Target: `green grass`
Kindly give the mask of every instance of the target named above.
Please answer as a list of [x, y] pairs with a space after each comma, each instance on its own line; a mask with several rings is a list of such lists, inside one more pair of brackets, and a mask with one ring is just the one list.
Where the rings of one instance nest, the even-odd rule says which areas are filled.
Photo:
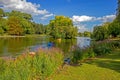
[[63, 69], [58, 71], [53, 75], [49, 78], [53, 78], [50, 80], [120, 80], [120, 50], [115, 50], [117, 51], [113, 51], [112, 54], [107, 55], [103, 57], [100, 57], [82, 64], [83, 65], [77, 66], [73, 66], [65, 65]]
[[11, 60], [6, 60], [0, 59], [0, 80], [45, 80], [45, 78], [46, 78], [52, 74], [55, 72], [53, 71], [57, 71], [56, 70], [63, 62], [63, 55], [61, 50], [57, 48], [52, 48], [47, 50], [43, 49], [39, 49], [34, 56], [32, 53], [31, 55], [27, 53], [19, 56], [14, 60], [10, 59]]
[[32, 34], [28, 35], [28, 34], [24, 36], [26, 37], [39, 37], [48, 36], [45, 34]]

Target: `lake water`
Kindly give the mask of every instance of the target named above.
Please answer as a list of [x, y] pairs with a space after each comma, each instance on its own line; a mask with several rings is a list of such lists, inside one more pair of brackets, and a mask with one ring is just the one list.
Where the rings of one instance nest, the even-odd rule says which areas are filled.
[[69, 53], [70, 50], [72, 46], [77, 45], [80, 47], [82, 47], [89, 46], [90, 44], [90, 38], [84, 37], [77, 37], [76, 39], [72, 39], [71, 41], [71, 39], [58, 41], [59, 40], [54, 40], [47, 37], [15, 37], [17, 38], [10, 37], [12, 38], [8, 37], [10, 38], [0, 38], [0, 57], [7, 56], [15, 56], [19, 55], [23, 53], [27, 50], [29, 49], [30, 51], [34, 51], [38, 49], [39, 47], [46, 48], [47, 48], [47, 46], [49, 42], [53, 42], [55, 47], [57, 47], [63, 50], [66, 54]]

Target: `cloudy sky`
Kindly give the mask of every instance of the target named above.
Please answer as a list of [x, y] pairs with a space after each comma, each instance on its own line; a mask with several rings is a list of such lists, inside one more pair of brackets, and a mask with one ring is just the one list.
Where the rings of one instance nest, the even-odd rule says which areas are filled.
[[48, 24], [50, 19], [53, 19], [55, 15], [62, 15], [70, 17], [73, 21], [75, 26], [77, 26], [80, 32], [81, 31], [87, 30], [91, 31], [93, 27], [93, 26], [101, 24], [108, 21], [112, 21], [115, 17], [117, 5], [117, 0], [0, 0], [0, 8], [2, 8], [6, 11], [16, 10], [28, 13], [32, 15], [35, 22], [39, 23]]

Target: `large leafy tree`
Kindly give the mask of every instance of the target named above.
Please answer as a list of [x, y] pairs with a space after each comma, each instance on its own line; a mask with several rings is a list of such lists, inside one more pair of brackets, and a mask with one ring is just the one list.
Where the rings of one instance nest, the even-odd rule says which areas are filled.
[[50, 21], [49, 26], [49, 35], [50, 35], [54, 38], [64, 38], [68, 39], [73, 38], [77, 35], [77, 28], [74, 27], [73, 24], [72, 20], [70, 18], [63, 16], [55, 16], [55, 19]]
[[112, 37], [118, 37], [116, 36], [120, 35], [120, 22], [118, 20], [114, 20], [109, 26], [109, 32], [111, 36], [112, 34]]
[[5, 16], [5, 14], [3, 10], [3, 9], [0, 8], [0, 18], [4, 16]]
[[22, 35], [23, 33], [23, 29], [21, 24], [20, 23], [19, 17], [14, 16], [10, 16], [12, 17], [9, 17], [7, 22], [9, 29], [8, 30], [8, 34], [13, 35]]
[[45, 29], [46, 27], [42, 24], [37, 24], [33, 22], [34, 23], [32, 23], [35, 30], [35, 34], [45, 34]]
[[111, 35], [113, 37], [118, 37], [116, 36], [120, 35], [120, 0], [118, 0], [118, 4], [117, 13], [115, 20], [110, 24], [108, 28], [109, 30], [109, 35]]
[[19, 12], [21, 11], [13, 11], [15, 10], [11, 11], [10, 13], [7, 13], [8, 17], [12, 17], [12, 16], [16, 17], [17, 16], [19, 20], [19, 24], [20, 22], [22, 29], [23, 27], [23, 34], [33, 34], [34, 33], [34, 29], [32, 23], [31, 24], [32, 16], [30, 14]]
[[84, 31], [83, 35], [86, 37], [90, 37], [91, 36], [91, 32], [87, 31]]
[[6, 22], [7, 20], [2, 17], [5, 17], [5, 11], [4, 13], [3, 9], [0, 8], [0, 34], [4, 34], [7, 30], [8, 28], [6, 24]]
[[8, 28], [7, 23], [7, 19], [1, 18], [0, 19], [0, 34], [3, 34], [7, 32]]
[[94, 39], [98, 41], [99, 40], [103, 40], [107, 38], [107, 35], [106, 37], [108, 30], [103, 26], [95, 26], [93, 32], [92, 36]]
[[23, 12], [13, 10], [13, 11], [6, 13], [9, 17], [12, 16], [16, 16], [23, 19], [23, 18], [29, 21], [32, 20], [32, 16], [31, 15], [26, 13], [21, 13]]

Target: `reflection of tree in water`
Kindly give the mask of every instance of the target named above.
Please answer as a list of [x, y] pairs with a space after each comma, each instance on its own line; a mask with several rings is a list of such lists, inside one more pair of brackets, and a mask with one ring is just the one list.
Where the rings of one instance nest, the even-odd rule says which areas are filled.
[[4, 48], [6, 43], [5, 43], [4, 39], [0, 39], [0, 57], [2, 55]]
[[26, 49], [26, 48], [30, 46], [37, 45], [37, 43], [42, 41], [42, 38], [34, 38], [30, 37], [32, 38], [28, 37], [30, 38], [26, 37], [18, 37], [14, 38], [4, 38], [0, 39], [0, 56], [7, 55], [5, 56], [10, 55], [16, 55], [18, 53], [22, 53], [22, 51]]
[[76, 45], [76, 39], [65, 39], [60, 42], [62, 43], [60, 43], [56, 41], [55, 44], [56, 42], [55, 46], [61, 48], [65, 54], [65, 55], [69, 54], [70, 50], [73, 45]]
[[59, 42], [56, 40], [52, 40], [47, 38], [41, 37], [35, 37], [37, 38], [29, 37], [23, 37], [19, 38], [17, 37], [15, 38], [4, 38], [0, 39], [0, 56], [6, 55], [7, 56], [13, 56], [17, 55], [21, 53], [27, 49], [31, 47], [34, 47], [45, 44], [46, 45], [49, 41], [53, 42], [55, 47], [61, 48], [64, 52], [65, 53], [67, 53], [64, 55], [68, 55], [66, 54], [70, 51], [71, 47], [71, 46], [76, 45], [76, 39], [70, 40], [72, 39], [61, 40], [61, 42]]

